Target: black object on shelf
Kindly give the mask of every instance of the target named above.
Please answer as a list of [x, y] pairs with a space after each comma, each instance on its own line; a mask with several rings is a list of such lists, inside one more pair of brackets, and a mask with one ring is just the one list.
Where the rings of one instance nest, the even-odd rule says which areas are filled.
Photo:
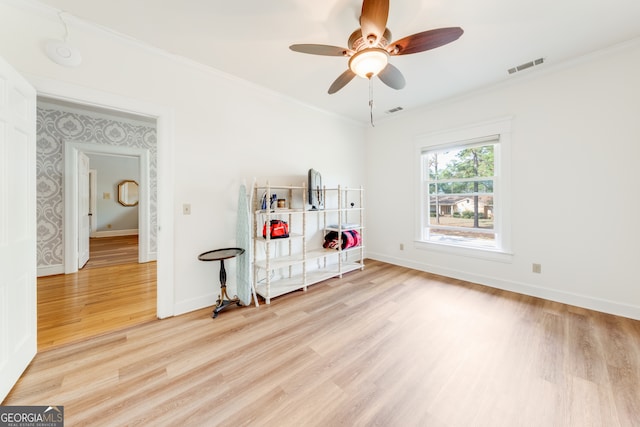
[[308, 198], [309, 202], [312, 206], [311, 210], [323, 209], [324, 205], [323, 194], [322, 178], [320, 173], [314, 169], [309, 169], [308, 174]]

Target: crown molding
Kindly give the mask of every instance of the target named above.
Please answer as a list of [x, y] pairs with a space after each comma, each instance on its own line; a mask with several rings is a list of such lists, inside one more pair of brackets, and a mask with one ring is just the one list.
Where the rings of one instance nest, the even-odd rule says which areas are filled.
[[74, 27], [134, 48], [142, 50], [153, 55], [157, 55], [191, 68], [235, 83], [262, 95], [273, 97], [310, 109], [322, 114], [359, 127], [364, 127], [364, 124], [356, 120], [344, 117], [335, 113], [304, 102], [218, 69], [167, 51], [135, 38], [98, 24], [78, 17], [68, 12], [42, 3], [36, 0], [0, 0], [3, 3], [50, 20], [60, 21], [62, 13], [66, 24], [70, 27]]
[[564, 60], [561, 62], [550, 64], [546, 63], [542, 66], [534, 67], [524, 72], [515, 74], [505, 80], [491, 83], [481, 87], [444, 98], [435, 100], [428, 104], [417, 107], [413, 109], [407, 109], [405, 114], [397, 116], [384, 117], [384, 120], [379, 118], [378, 123], [390, 123], [430, 111], [444, 107], [453, 105], [459, 102], [499, 90], [515, 86], [528, 81], [535, 80], [544, 76], [550, 75], [595, 61], [632, 50], [640, 49], [640, 37], [637, 37], [578, 56]]

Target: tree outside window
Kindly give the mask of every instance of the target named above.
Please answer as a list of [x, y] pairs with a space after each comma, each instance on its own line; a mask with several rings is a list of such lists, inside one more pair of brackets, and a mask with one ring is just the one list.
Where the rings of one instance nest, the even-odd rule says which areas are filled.
[[423, 151], [422, 158], [424, 170], [423, 177], [424, 181], [423, 239], [428, 241], [486, 247], [496, 247], [496, 235], [494, 225], [496, 214], [494, 204], [495, 160], [497, 140], [487, 142]]

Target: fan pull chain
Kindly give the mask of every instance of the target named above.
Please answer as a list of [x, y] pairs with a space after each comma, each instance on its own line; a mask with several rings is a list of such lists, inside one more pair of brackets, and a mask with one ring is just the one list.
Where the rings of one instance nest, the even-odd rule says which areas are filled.
[[370, 117], [370, 122], [372, 127], [375, 127], [373, 119], [373, 79], [369, 78], [369, 97]]

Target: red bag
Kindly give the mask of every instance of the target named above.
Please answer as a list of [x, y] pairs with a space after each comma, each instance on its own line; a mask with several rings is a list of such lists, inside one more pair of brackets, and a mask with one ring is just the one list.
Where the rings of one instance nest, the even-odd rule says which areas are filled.
[[[270, 238], [273, 239], [281, 238], [285, 238], [289, 237], [289, 228], [287, 222], [280, 220], [270, 220]], [[263, 237], [266, 238], [267, 236], [267, 226], [266, 221], [263, 227]]]

